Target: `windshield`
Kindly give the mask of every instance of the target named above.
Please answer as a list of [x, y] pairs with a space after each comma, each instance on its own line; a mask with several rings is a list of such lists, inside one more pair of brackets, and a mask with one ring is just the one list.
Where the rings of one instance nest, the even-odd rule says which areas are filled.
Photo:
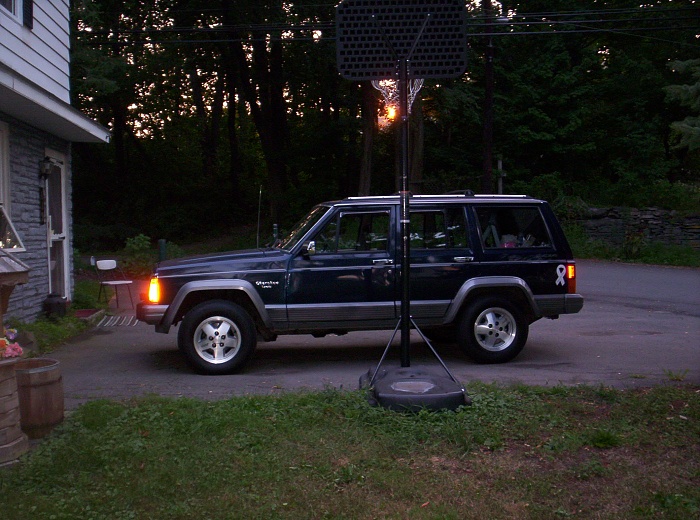
[[329, 208], [325, 206], [315, 206], [304, 218], [299, 221], [287, 235], [279, 240], [276, 245], [278, 248], [289, 251], [294, 248], [297, 244], [316, 223], [325, 215]]

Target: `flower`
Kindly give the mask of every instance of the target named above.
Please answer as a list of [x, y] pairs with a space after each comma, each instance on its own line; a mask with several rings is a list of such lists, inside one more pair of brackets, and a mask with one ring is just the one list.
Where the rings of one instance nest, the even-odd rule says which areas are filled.
[[4, 329], [5, 336], [0, 339], [0, 358], [4, 359], [7, 358], [19, 357], [23, 354], [23, 350], [17, 342], [10, 342], [15, 340], [17, 336], [17, 329]]

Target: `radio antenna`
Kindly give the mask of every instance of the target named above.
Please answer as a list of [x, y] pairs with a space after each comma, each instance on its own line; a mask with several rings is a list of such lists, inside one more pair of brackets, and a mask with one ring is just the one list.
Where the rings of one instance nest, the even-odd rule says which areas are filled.
[[257, 221], [256, 244], [256, 248], [259, 249], [260, 247], [260, 229], [261, 211], [262, 189], [262, 185], [260, 185], [259, 191], [258, 214]]

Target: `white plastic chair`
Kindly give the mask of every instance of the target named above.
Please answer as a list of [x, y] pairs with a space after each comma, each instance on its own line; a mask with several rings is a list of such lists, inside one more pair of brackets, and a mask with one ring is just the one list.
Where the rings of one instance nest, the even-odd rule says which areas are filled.
[[100, 285], [98, 296], [98, 301], [100, 301], [104, 290], [106, 298], [106, 286], [113, 287], [115, 292], [117, 307], [119, 309], [119, 287], [123, 286], [127, 287], [132, 309], [134, 306], [130, 287], [133, 281], [126, 278], [122, 270], [118, 266], [116, 260], [109, 259], [95, 261], [95, 265]]

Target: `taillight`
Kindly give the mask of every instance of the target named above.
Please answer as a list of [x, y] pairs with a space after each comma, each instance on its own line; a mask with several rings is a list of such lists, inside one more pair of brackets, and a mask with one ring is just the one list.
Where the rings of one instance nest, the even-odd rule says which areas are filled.
[[159, 281], [157, 277], [153, 277], [150, 281], [148, 292], [148, 298], [151, 303], [159, 303], [160, 299], [160, 292]]
[[576, 268], [575, 264], [571, 263], [566, 265], [566, 268], [567, 288], [568, 293], [572, 294], [576, 293]]

